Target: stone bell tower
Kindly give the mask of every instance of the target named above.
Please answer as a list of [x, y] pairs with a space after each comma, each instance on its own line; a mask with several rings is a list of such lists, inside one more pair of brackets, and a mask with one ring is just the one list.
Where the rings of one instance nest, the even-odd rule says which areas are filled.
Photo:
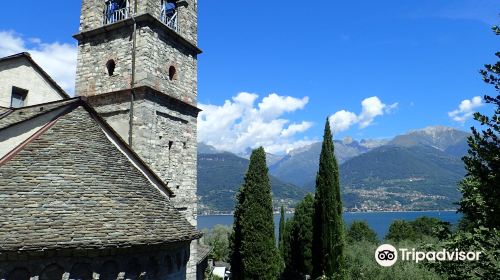
[[[81, 12], [79, 33], [73, 37], [78, 40], [78, 58], [76, 84], [76, 95], [85, 96], [95, 109], [151, 168], [166, 182], [176, 196], [171, 199], [177, 209], [182, 212], [190, 223], [197, 226], [197, 174], [196, 170], [197, 152], [197, 117], [199, 110], [197, 106], [197, 57], [201, 52], [197, 45], [197, 0], [83, 0]], [[196, 265], [197, 261], [196, 244], [192, 244], [190, 260], [188, 266], [188, 279], [196, 279]], [[109, 165], [95, 168], [113, 168]]]

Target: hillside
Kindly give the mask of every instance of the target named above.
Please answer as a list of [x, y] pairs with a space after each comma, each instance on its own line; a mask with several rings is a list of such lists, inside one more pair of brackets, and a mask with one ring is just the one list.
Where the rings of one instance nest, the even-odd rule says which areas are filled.
[[[335, 153], [339, 162], [343, 192], [344, 206], [351, 210], [362, 208], [366, 210], [427, 210], [456, 208], [455, 202], [460, 198], [456, 183], [463, 178], [465, 171], [461, 157], [465, 155], [468, 148], [466, 140], [469, 134], [452, 128], [437, 126], [412, 131], [389, 140], [335, 141]], [[231, 200], [242, 181], [248, 161], [233, 154], [219, 152], [215, 148], [205, 145], [202, 150], [206, 151], [212, 155], [205, 154], [199, 155], [199, 186], [202, 204], [209, 208], [232, 209], [233, 204]], [[272, 178], [275, 200], [283, 200], [287, 205], [291, 205], [308, 191], [314, 191], [315, 180], [322, 143], [315, 143], [295, 150], [283, 156], [268, 155], [268, 164]]]
[[454, 208], [454, 203], [461, 197], [457, 189], [457, 184], [465, 174], [463, 162], [458, 158], [436, 148], [421, 145], [406, 147], [388, 145], [376, 149], [347, 161], [340, 167], [341, 177], [341, 184], [344, 189], [344, 193], [350, 197], [345, 206], [349, 208], [357, 207], [378, 208], [399, 208], [416, 210], [425, 209], [447, 209]]
[[[214, 212], [221, 212], [226, 213], [234, 210], [235, 200], [235, 196], [239, 188], [243, 182], [244, 175], [250, 161], [227, 152], [223, 153], [203, 154], [198, 154], [198, 181], [199, 213]], [[279, 207], [282, 204], [293, 207], [294, 204], [305, 196], [305, 191], [291, 184], [285, 183], [271, 175], [270, 178], [273, 195], [273, 202], [275, 207]]]
[[[319, 160], [321, 149], [322, 142], [317, 142], [305, 147], [293, 151], [269, 167], [271, 174], [286, 182], [302, 187], [306, 185], [316, 176]], [[349, 159], [368, 151], [369, 149], [363, 146], [359, 142], [355, 141], [347, 143], [340, 141], [335, 141], [335, 154], [339, 163], [342, 163]]]

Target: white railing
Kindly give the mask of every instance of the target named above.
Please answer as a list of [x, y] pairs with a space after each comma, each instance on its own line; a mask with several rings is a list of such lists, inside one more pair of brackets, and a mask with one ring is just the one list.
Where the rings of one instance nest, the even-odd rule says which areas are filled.
[[172, 15], [171, 11], [162, 10], [161, 15], [161, 21], [165, 23], [169, 28], [177, 32], [179, 31], [178, 24], [178, 14], [176, 10]]
[[104, 24], [110, 24], [126, 19], [130, 17], [130, 11], [129, 7], [125, 7], [125, 8], [120, 9], [110, 12], [107, 8], [106, 11], [104, 13]]

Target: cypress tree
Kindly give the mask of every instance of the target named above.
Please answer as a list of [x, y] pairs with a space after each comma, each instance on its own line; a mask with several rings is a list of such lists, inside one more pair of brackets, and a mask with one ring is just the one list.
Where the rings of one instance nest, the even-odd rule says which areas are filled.
[[296, 206], [294, 217], [287, 222], [287, 230], [285, 230], [284, 241], [284, 252], [285, 268], [284, 279], [303, 279], [303, 275], [311, 275], [312, 269], [312, 249], [313, 225], [314, 197], [310, 194], [309, 194]]
[[243, 280], [250, 279], [275, 279], [279, 276], [280, 267], [279, 254], [275, 243], [273, 213], [271, 191], [266, 162], [265, 152], [263, 148], [258, 148], [252, 152], [249, 167], [244, 179], [244, 181], [237, 198], [237, 203], [235, 211], [234, 233], [231, 239], [232, 243], [231, 268], [233, 275], [233, 279]]
[[279, 233], [278, 244], [280, 252], [282, 255], [283, 247], [283, 239], [285, 228], [285, 216], [284, 207], [282, 204], [280, 211], [280, 216], [279, 229]]
[[304, 275], [312, 275], [312, 251], [313, 229], [314, 198], [311, 194], [307, 194], [305, 198], [297, 205], [294, 217], [296, 228], [297, 239], [295, 239], [298, 244], [294, 247], [299, 247], [298, 254], [298, 266], [297, 268], [300, 273]]
[[339, 175], [338, 166], [334, 153], [334, 148], [332, 136], [328, 119], [327, 119], [324, 132], [324, 137], [320, 157], [319, 168], [316, 180], [316, 192], [314, 205], [313, 228], [313, 279], [324, 275], [330, 278], [337, 279], [345, 279], [345, 244], [344, 227], [342, 217], [342, 205], [340, 193]]

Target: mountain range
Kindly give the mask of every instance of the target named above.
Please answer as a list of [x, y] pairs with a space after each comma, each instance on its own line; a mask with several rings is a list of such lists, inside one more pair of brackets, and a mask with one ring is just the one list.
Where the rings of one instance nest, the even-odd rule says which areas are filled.
[[[340, 167], [341, 183], [344, 207], [348, 210], [372, 211], [377, 210], [432, 210], [456, 208], [455, 202], [461, 197], [456, 185], [466, 173], [461, 158], [468, 152], [467, 139], [469, 133], [448, 127], [435, 126], [408, 132], [390, 139], [356, 141], [351, 139], [335, 140], [335, 154]], [[223, 211], [232, 210], [234, 205], [234, 196], [241, 183], [249, 161], [242, 156], [220, 151], [211, 146], [200, 143], [198, 153], [198, 180], [201, 209]], [[318, 142], [292, 151], [285, 155], [276, 155], [268, 154], [268, 163], [276, 206], [281, 203], [291, 206], [307, 192], [313, 192], [322, 143]], [[224, 198], [225, 204], [219, 201]]]
[[[244, 176], [249, 164], [249, 160], [228, 152], [220, 152], [211, 148], [204, 150], [202, 145], [201, 151], [206, 153], [198, 153], [198, 185], [199, 207], [199, 213], [228, 213], [234, 210], [236, 194], [243, 182]], [[304, 197], [307, 191], [290, 183], [286, 183], [271, 175], [270, 179], [273, 195], [273, 203], [276, 209], [281, 205], [292, 207], [296, 202]]]

